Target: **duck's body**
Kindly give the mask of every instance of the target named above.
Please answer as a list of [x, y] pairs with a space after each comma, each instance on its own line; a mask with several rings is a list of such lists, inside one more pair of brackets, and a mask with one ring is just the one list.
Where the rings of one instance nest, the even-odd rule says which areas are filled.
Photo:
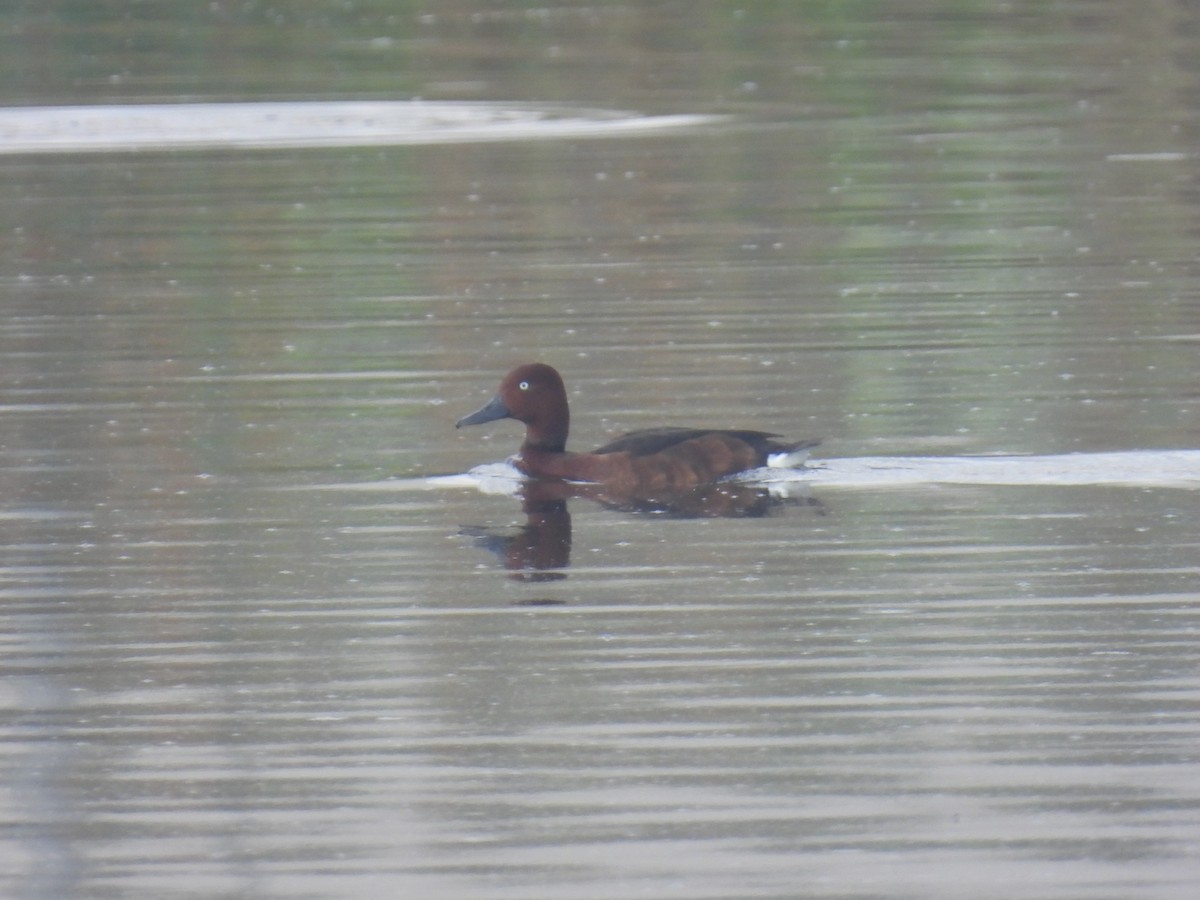
[[526, 438], [512, 463], [531, 478], [602, 483], [616, 491], [645, 493], [682, 491], [760, 466], [798, 466], [817, 440], [788, 444], [776, 442], [777, 435], [757, 431], [680, 428], [670, 427], [630, 432], [589, 453], [566, 452], [569, 412], [565, 388], [558, 372], [547, 364], [535, 363], [520, 366], [506, 374], [495, 397], [478, 411], [459, 420], [457, 427], [512, 417], [526, 424]]

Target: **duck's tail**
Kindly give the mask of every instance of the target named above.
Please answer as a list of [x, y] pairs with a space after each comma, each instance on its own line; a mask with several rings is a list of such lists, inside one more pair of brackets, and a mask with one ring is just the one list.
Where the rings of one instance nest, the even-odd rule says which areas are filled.
[[821, 443], [820, 438], [802, 441], [789, 445], [781, 445], [772, 449], [767, 458], [767, 466], [771, 468], [795, 468], [803, 466], [809, 455], [811, 449]]

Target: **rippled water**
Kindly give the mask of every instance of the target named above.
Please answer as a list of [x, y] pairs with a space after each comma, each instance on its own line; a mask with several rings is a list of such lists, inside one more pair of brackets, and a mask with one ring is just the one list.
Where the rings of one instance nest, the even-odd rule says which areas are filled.
[[[1200, 461], [1200, 294], [1196, 279], [1196, 12], [1187, 5], [1098, 2], [1023, 8], [746, 6], [440, 4], [430, 11], [363, 2], [329, 11], [168, 3], [118, 14], [86, 4], [0, 13], [0, 142], [0, 254], [0, 610], [0, 894], [24, 897], [186, 896], [1191, 898], [1200, 875]], [[577, 450], [629, 429], [669, 423], [753, 427], [825, 440], [799, 476], [720, 488], [669, 507], [637, 511], [581, 486], [557, 491], [514, 485], [501, 464], [520, 442], [514, 422], [455, 432], [515, 361], [553, 362], [567, 378]], [[415, 140], [354, 138], [334, 119], [297, 138], [238, 117], [257, 112], [312, 126], [314, 108], [293, 101], [390, 103], [398, 116], [441, 103], [474, 119], [470, 143], [410, 118]], [[104, 123], [105, 146], [16, 145], [13, 130], [83, 105]], [[190, 138], [148, 152], [130, 107], [153, 108]], [[487, 132], [499, 110], [521, 111], [520, 134]]]

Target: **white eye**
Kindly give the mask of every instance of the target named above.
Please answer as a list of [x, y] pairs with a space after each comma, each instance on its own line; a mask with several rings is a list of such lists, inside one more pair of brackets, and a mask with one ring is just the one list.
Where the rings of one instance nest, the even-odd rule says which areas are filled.
[[523, 381], [518, 384], [519, 389], [523, 391], [527, 391], [530, 387], [529, 382]]

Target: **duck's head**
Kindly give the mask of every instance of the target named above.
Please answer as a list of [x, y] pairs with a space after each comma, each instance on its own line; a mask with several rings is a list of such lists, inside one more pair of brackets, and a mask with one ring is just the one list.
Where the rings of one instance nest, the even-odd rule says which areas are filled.
[[532, 363], [519, 366], [505, 375], [494, 398], [477, 411], [459, 420], [455, 427], [479, 424], [504, 418], [512, 418], [526, 424], [525, 448], [562, 452], [565, 448], [569, 427], [569, 411], [565, 387], [559, 373], [551, 366], [541, 363]]

